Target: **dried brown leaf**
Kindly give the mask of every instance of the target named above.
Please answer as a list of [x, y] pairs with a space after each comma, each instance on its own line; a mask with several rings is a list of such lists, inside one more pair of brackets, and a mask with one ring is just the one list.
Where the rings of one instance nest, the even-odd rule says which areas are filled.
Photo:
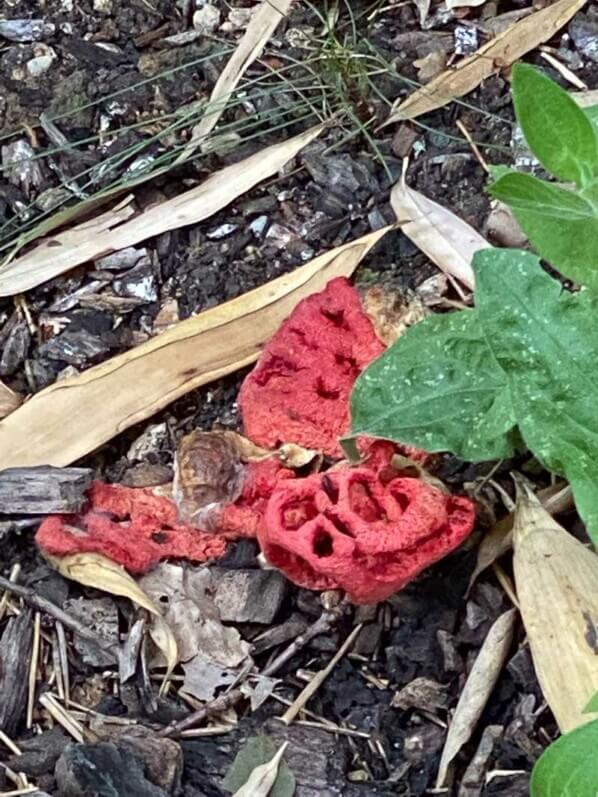
[[206, 113], [192, 131], [191, 140], [177, 159], [177, 163], [187, 160], [202, 143], [216, 125], [240, 79], [248, 68], [261, 54], [265, 45], [278, 25], [288, 12], [294, 0], [263, 0], [253, 14], [244, 34], [213, 88]]
[[149, 417], [185, 393], [254, 362], [262, 348], [301, 299], [323, 289], [328, 281], [339, 276], [349, 276], [374, 245], [392, 228], [387, 227], [324, 253], [303, 266], [233, 300], [179, 323], [161, 335], [123, 354], [119, 355], [72, 378], [63, 380], [38, 393], [0, 423], [0, 464], [2, 468], [42, 464], [67, 465], [92, 451], [128, 427]]
[[524, 55], [549, 39], [571, 19], [576, 12], [584, 6], [587, 0], [557, 0], [559, 1], [518, 21], [496, 37], [482, 46], [470, 56], [464, 59], [454, 68], [448, 69], [425, 86], [417, 90], [394, 108], [385, 124], [415, 118], [445, 105], [449, 102], [465, 95], [477, 87], [484, 79], [509, 66]]
[[23, 397], [9, 388], [0, 380], [0, 419], [1, 419], [7, 416], [19, 407], [23, 401]]
[[84, 585], [105, 591], [110, 594], [127, 597], [139, 606], [147, 610], [154, 615], [161, 615], [160, 609], [122, 567], [101, 554], [95, 553], [80, 553], [61, 557], [46, 556], [47, 561], [63, 576]]
[[499, 676], [511, 644], [517, 613], [516, 609], [510, 609], [499, 617], [491, 627], [469, 674], [455, 710], [442, 752], [436, 784], [436, 788], [441, 788], [445, 782], [449, 765], [462, 747], [470, 738]]
[[182, 519], [200, 526], [202, 510], [215, 504], [232, 503], [240, 496], [243, 485], [244, 471], [243, 462], [258, 461], [274, 454], [257, 446], [249, 440], [234, 432], [228, 430], [207, 432], [196, 430], [185, 436], [178, 443], [175, 461], [173, 496]]
[[444, 272], [457, 280], [470, 289], [474, 288], [474, 276], [471, 261], [474, 253], [491, 245], [468, 224], [447, 209], [407, 186], [404, 172], [400, 182], [395, 185], [391, 193], [391, 205], [401, 226], [402, 232]]
[[426, 317], [430, 312], [418, 296], [408, 300], [396, 291], [392, 291], [380, 285], [374, 285], [366, 288], [362, 293], [361, 297], [364, 310], [371, 319], [375, 327], [377, 336], [388, 346], [392, 345], [406, 329]]
[[[484, 536], [478, 550], [477, 561], [468, 586], [468, 592], [472, 589], [473, 585], [481, 573], [499, 559], [512, 548], [512, 532], [514, 520], [514, 514], [512, 512], [497, 522], [488, 534]], [[563, 487], [562, 483], [542, 490], [538, 494], [538, 498], [547, 511], [551, 514], [557, 514], [567, 511], [573, 507], [572, 489], [567, 485]]]
[[518, 499], [513, 530], [514, 548], [514, 571], [521, 614], [528, 637], [534, 665], [542, 691], [563, 734], [593, 719], [598, 719], [598, 713], [583, 713], [584, 708], [598, 689], [598, 642], [596, 636], [598, 625], [598, 556], [573, 537], [552, 518], [530, 491], [526, 490]]
[[0, 269], [0, 296], [7, 296], [26, 291], [86, 262], [139, 243], [167, 231], [199, 222], [211, 216], [259, 182], [276, 173], [308, 143], [320, 134], [323, 126], [317, 126], [286, 141], [266, 148], [243, 160], [214, 173], [199, 186], [151, 207], [130, 219], [134, 212], [127, 198], [112, 210], [70, 229], [44, 239], [32, 250]]

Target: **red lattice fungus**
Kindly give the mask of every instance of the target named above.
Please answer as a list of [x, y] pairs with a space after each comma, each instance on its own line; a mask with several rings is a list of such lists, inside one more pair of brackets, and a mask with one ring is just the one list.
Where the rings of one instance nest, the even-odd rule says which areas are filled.
[[165, 558], [185, 558], [199, 563], [223, 555], [227, 546], [226, 539], [178, 522], [176, 506], [168, 498], [156, 496], [148, 490], [106, 484], [97, 481], [92, 484], [89, 494], [90, 508], [81, 515], [56, 515], [46, 518], [37, 531], [36, 542], [42, 550], [53, 556], [61, 556], [85, 552], [99, 553], [120, 564], [133, 573], [144, 573]]
[[414, 478], [393, 478], [385, 484], [370, 469], [345, 467], [277, 486], [268, 504], [264, 523], [257, 532], [262, 549], [269, 561], [298, 585], [313, 589], [343, 588], [354, 603], [373, 603], [387, 598], [413, 579], [424, 569], [455, 549], [472, 530], [475, 516], [472, 502], [467, 498], [446, 495], [438, 489]]
[[246, 377], [238, 396], [245, 432], [255, 443], [270, 448], [289, 442], [319, 450], [332, 457], [341, 457], [341, 450], [338, 441], [349, 429], [349, 396], [357, 376], [376, 357], [384, 351], [384, 345], [377, 337], [372, 323], [362, 309], [358, 293], [345, 277], [329, 281], [324, 290], [301, 301], [264, 350], [254, 370]]

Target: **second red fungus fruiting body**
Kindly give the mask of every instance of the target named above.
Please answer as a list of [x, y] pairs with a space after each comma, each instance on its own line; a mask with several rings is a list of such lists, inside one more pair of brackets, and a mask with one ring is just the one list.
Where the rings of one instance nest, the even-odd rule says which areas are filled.
[[87, 552], [99, 553], [120, 564], [133, 573], [144, 573], [165, 558], [183, 558], [198, 562], [222, 556], [228, 544], [225, 539], [178, 522], [176, 506], [168, 498], [156, 496], [148, 490], [94, 482], [89, 492], [90, 508], [83, 514], [74, 516], [60, 515], [50, 516], [43, 521], [36, 535], [36, 542], [42, 550], [53, 556], [59, 556]]
[[264, 523], [257, 534], [267, 559], [297, 584], [312, 589], [343, 588], [354, 603], [373, 603], [387, 598], [413, 579], [424, 569], [455, 549], [471, 532], [474, 522], [474, 507], [469, 499], [447, 495], [417, 479], [396, 477], [385, 484], [368, 468], [344, 467], [277, 486], [269, 502]]
[[362, 309], [358, 293], [346, 278], [338, 278], [329, 282], [324, 290], [301, 301], [264, 350], [255, 368], [244, 381], [239, 394], [239, 400], [245, 432], [255, 443], [270, 448], [290, 442], [339, 458], [342, 454], [338, 441], [349, 429], [349, 395], [359, 373], [376, 357], [384, 351], [384, 344], [377, 338], [372, 322]]

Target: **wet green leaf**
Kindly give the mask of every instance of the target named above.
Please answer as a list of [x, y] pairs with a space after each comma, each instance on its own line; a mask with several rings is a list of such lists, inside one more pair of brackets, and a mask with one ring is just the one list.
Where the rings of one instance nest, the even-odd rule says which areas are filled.
[[513, 69], [512, 92], [516, 115], [530, 149], [546, 169], [559, 180], [575, 182], [580, 188], [598, 175], [598, 143], [591, 121], [564, 89], [534, 68], [525, 64], [517, 64]]
[[579, 727], [561, 737], [547, 748], [536, 764], [532, 773], [530, 788], [531, 797], [596, 797], [598, 790], [598, 719]]
[[465, 459], [478, 460], [506, 457], [512, 454], [515, 441], [513, 433], [515, 422], [506, 391], [506, 379], [496, 363], [482, 333], [475, 311], [466, 311], [430, 317], [411, 328], [358, 378], [351, 399], [352, 433], [393, 439], [432, 451], [448, 450]]

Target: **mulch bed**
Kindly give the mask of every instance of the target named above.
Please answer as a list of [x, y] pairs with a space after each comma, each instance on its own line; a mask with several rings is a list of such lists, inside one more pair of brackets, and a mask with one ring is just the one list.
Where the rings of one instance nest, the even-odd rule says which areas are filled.
[[[393, 221], [388, 189], [399, 176], [407, 142], [413, 143], [408, 184], [449, 208], [484, 234], [490, 209], [485, 172], [454, 124], [460, 118], [491, 163], [511, 162], [512, 113], [508, 81], [497, 74], [467, 98], [467, 107], [454, 104], [425, 117], [425, 127], [407, 124], [372, 133], [387, 171], [366, 139], [332, 128], [304, 150], [287, 174], [265, 182], [205, 222], [149, 239], [123, 262], [106, 259], [53, 280], [26, 294], [34, 329], [11, 299], [0, 299], [0, 378], [17, 393], [30, 394], [146, 340], [167, 323], [222, 303], [299, 266], [309, 258]], [[467, 594], [479, 536], [473, 537], [463, 548], [381, 605], [355, 608], [347, 606], [327, 634], [315, 637], [284, 666], [277, 695], [291, 702], [305, 684], [302, 674], [322, 669], [358, 622], [365, 623], [352, 652], [343, 658], [309, 703], [311, 726], [276, 722], [286, 707], [272, 699], [253, 712], [241, 708], [236, 727], [217, 736], [183, 739], [182, 795], [223, 796], [222, 779], [245, 740], [264, 731], [276, 741], [290, 740], [287, 761], [297, 777], [297, 797], [432, 794], [448, 721], [472, 663], [493, 621], [512, 605], [492, 574], [485, 574]], [[225, 59], [215, 59], [152, 82], [157, 73], [204, 57], [238, 36], [233, 24], [183, 45], [164, 45], [165, 38], [190, 29], [191, 4], [171, 1], [87, 0], [80, 2], [22, 0], [2, 11], [8, 17], [40, 17], [56, 26], [45, 42], [57, 57], [42, 77], [32, 76], [26, 65], [41, 52], [38, 44], [0, 41], [0, 73], [5, 91], [0, 101], [0, 137], [27, 124], [21, 138], [49, 146], [36, 124], [40, 113], [65, 114], [55, 122], [71, 142], [102, 135], [88, 146], [43, 158], [29, 192], [0, 175], [0, 224], [11, 225], [22, 207], [68, 178], [98, 164], [111, 150], [135, 145], [152, 133], [152, 122], [115, 137], [112, 130], [173, 111], [209, 92]], [[519, 626], [512, 651], [473, 736], [456, 761], [454, 786], [443, 792], [460, 796], [527, 794], [531, 766], [556, 730], [534, 675], [529, 651]], [[107, 482], [148, 487], [170, 481], [177, 440], [193, 429], [241, 429], [236, 397], [245, 371], [188, 394], [150, 421], [132, 428], [79, 463]], [[454, 45], [454, 30], [477, 22], [476, 10], [422, 31], [415, 7], [400, 3], [372, 16], [360, 15], [357, 28], [407, 79], [417, 80], [416, 59]], [[178, 700], [156, 698], [142, 672], [119, 690], [77, 651], [71, 653], [71, 689], [77, 701], [103, 714], [137, 720], [157, 728], [190, 710]], [[37, 553], [32, 542], [38, 519], [5, 516], [0, 525], [2, 574], [20, 563], [19, 581], [57, 603], [104, 596], [61, 578]], [[237, 623], [245, 638], [253, 642], [259, 668], [323, 613], [318, 594], [288, 586], [280, 596], [271, 621]], [[407, 297], [437, 270], [398, 230], [385, 237], [356, 273], [357, 283], [381, 283]], [[70, 739], [57, 727], [51, 730], [35, 715], [34, 729], [26, 730], [21, 718], [11, 735], [25, 754], [16, 758], [0, 745], [0, 758], [50, 794], [84, 793], [57, 790], [53, 767]], [[212, 155], [177, 168], [138, 190], [141, 204], [197, 183], [209, 173], [307, 125], [292, 121], [287, 131], [271, 133], [266, 123], [231, 151]], [[488, 512], [482, 513], [478, 536], [501, 506], [497, 493], [481, 483], [492, 465], [474, 467], [444, 456], [434, 470], [457, 494], [476, 485]], [[311, 10], [298, 6], [265, 51], [272, 58], [305, 58], [297, 31], [313, 36], [322, 26]], [[592, 89], [598, 65], [578, 50], [566, 29], [550, 43]], [[256, 542], [242, 539], [217, 566], [259, 573]], [[136, 794], [140, 784], [119, 779], [128, 759], [120, 748], [95, 761], [113, 780], [119, 794]], [[393, 697], [420, 678], [441, 686], [438, 701], [419, 693], [401, 709], [390, 705]], [[247, 105], [231, 115], [277, 112], [281, 99], [248, 94]], [[411, 91], [407, 84], [381, 75], [377, 84], [393, 98]], [[374, 94], [358, 98], [364, 114], [383, 117], [384, 107]], [[487, 747], [480, 766], [466, 782], [462, 777], [477, 748]], [[492, 474], [509, 490], [509, 462]], [[228, 3], [214, 1], [222, 24], [229, 19]], [[324, 719], [350, 732], [336, 734], [324, 728]], [[15, 788], [0, 768], [0, 789]], [[148, 442], [131, 455], [130, 448], [142, 434]], [[481, 16], [492, 17], [497, 6], [489, 0]], [[156, 157], [169, 142], [156, 142], [149, 151]], [[589, 25], [594, 18], [579, 14], [574, 25]], [[44, 617], [43, 630], [53, 635], [53, 620]], [[98, 175], [94, 188], [109, 184], [109, 177]], [[367, 4], [353, 3], [354, 14], [367, 11]], [[516, 2], [501, 7], [501, 13], [522, 6]], [[123, 91], [107, 103], [101, 97]]]

